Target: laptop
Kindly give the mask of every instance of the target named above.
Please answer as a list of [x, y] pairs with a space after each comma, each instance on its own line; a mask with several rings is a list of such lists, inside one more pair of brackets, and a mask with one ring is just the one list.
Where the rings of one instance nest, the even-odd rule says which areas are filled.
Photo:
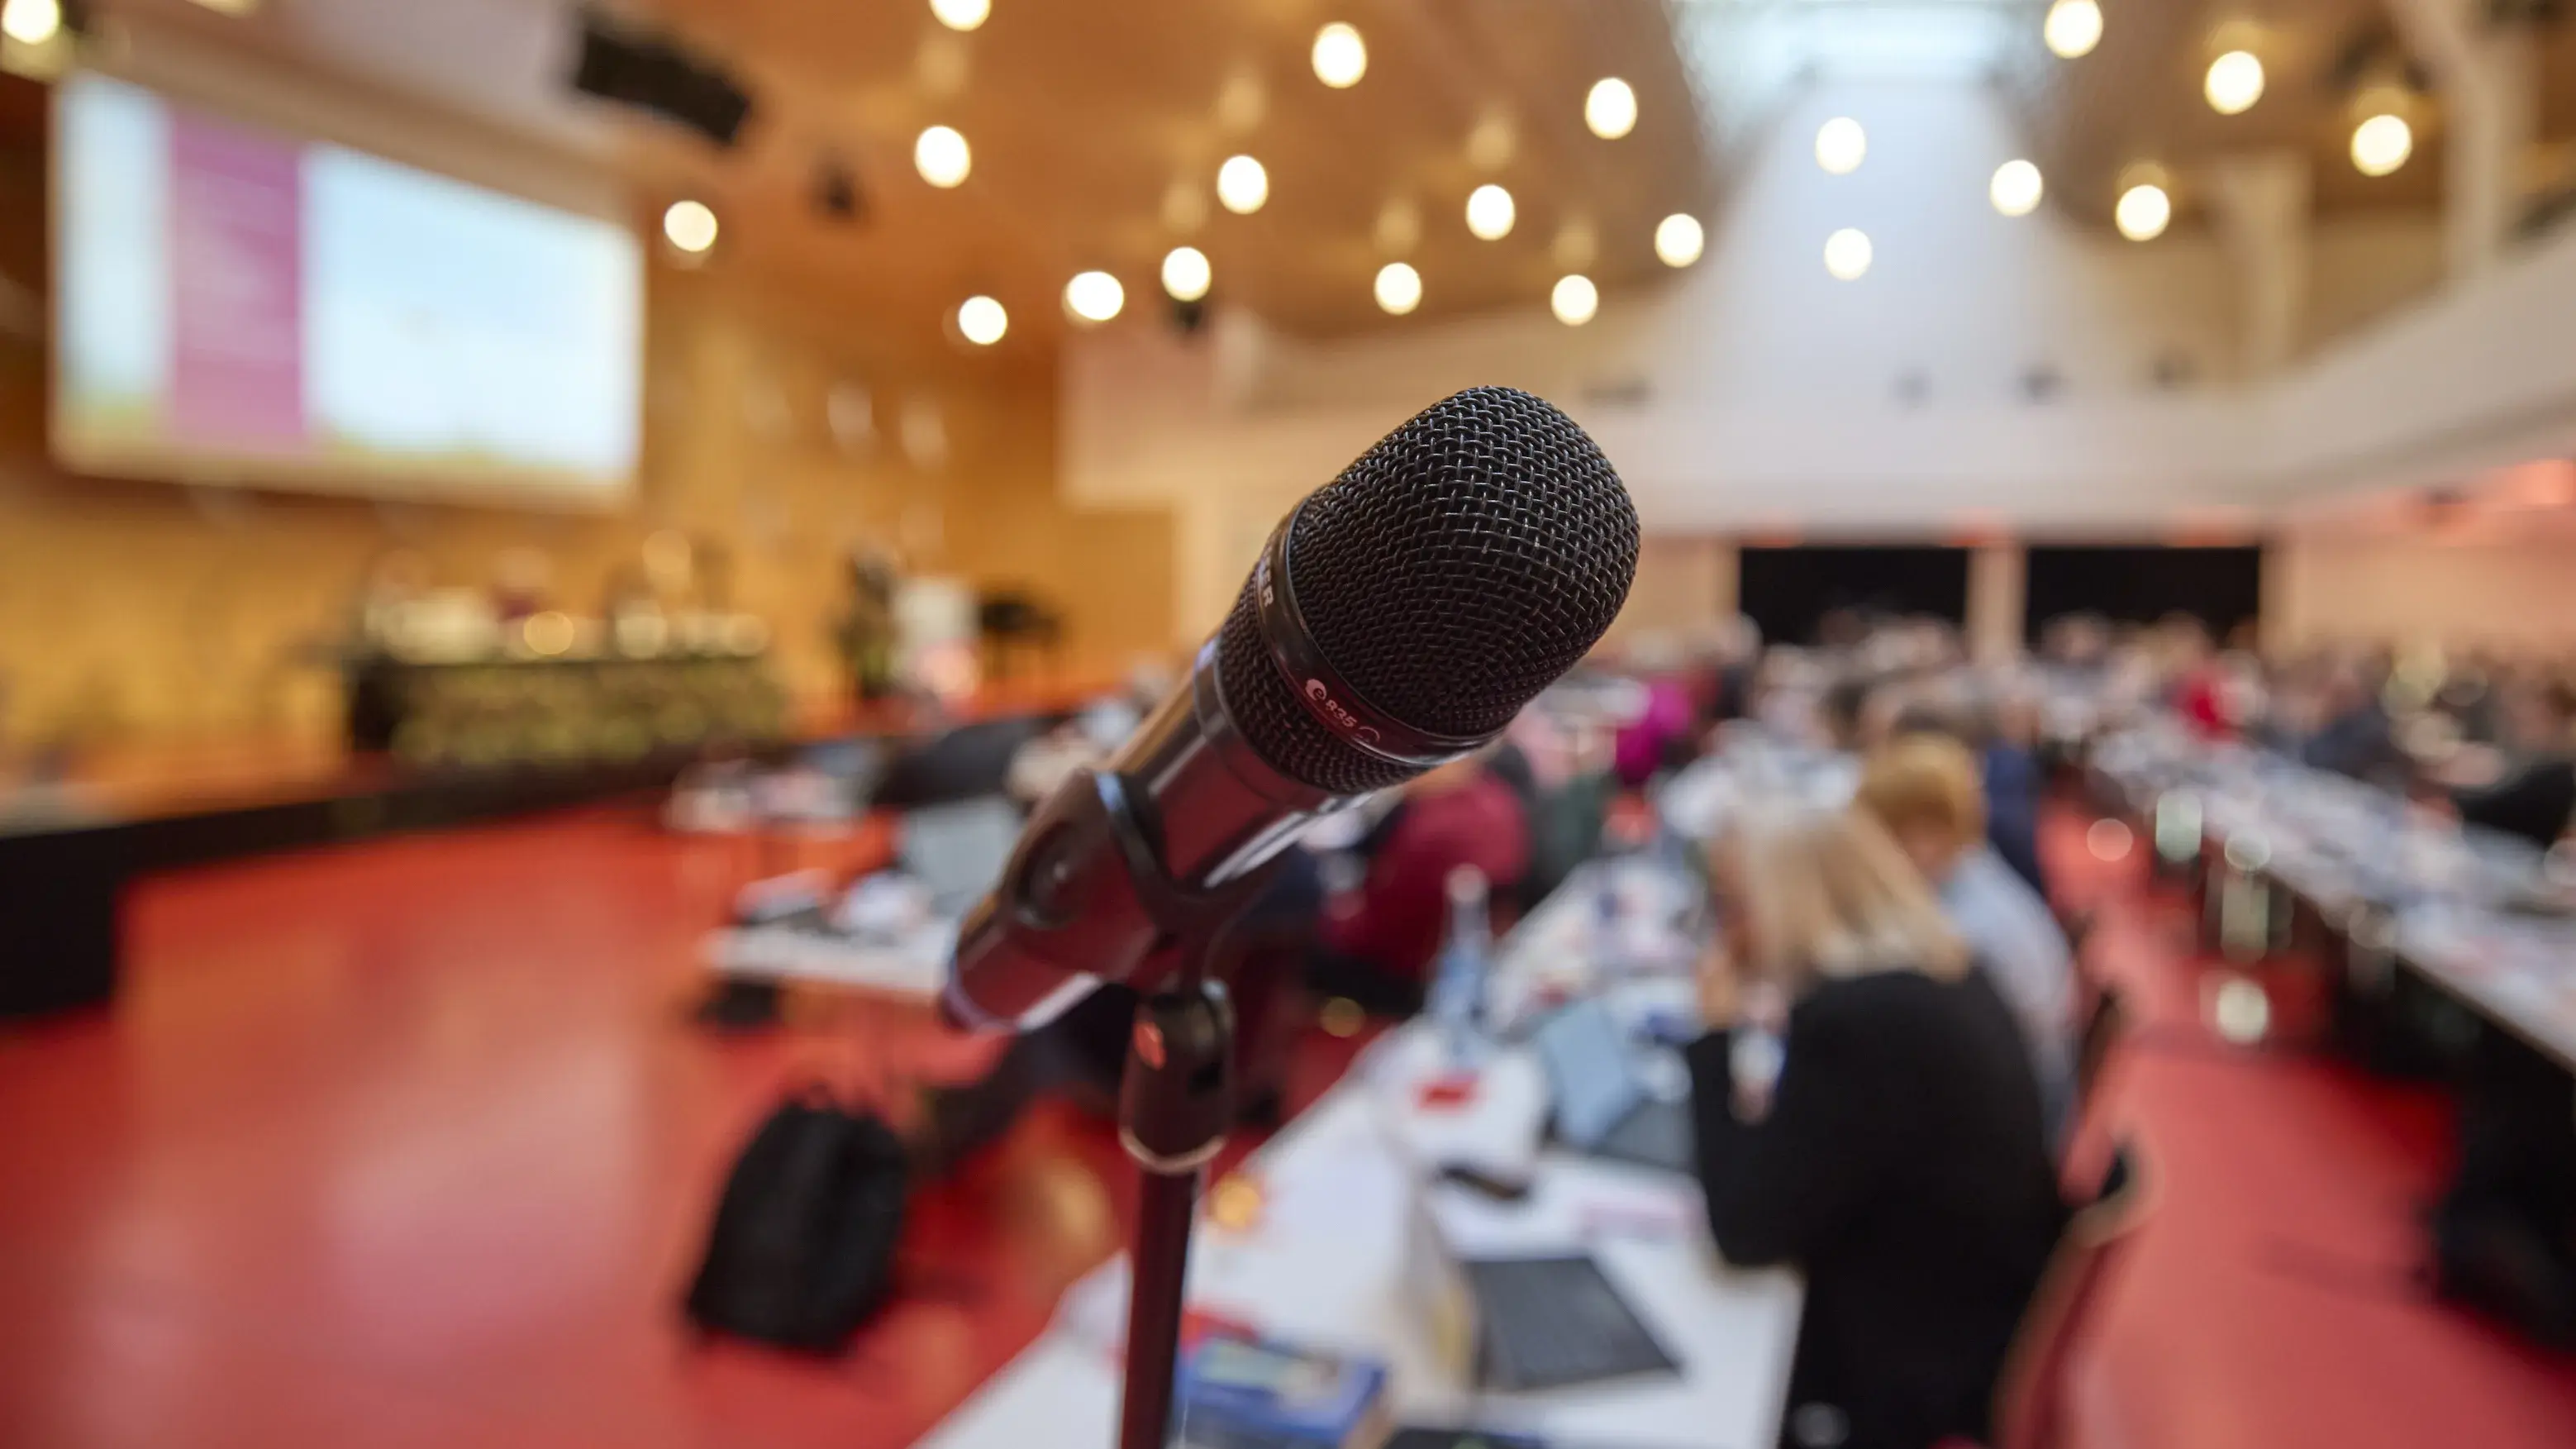
[[1677, 1370], [1678, 1364], [1590, 1256], [1471, 1261], [1463, 1266], [1473, 1286], [1481, 1331], [1479, 1384], [1499, 1390], [1544, 1390]]
[[1634, 1047], [1602, 1001], [1588, 998], [1562, 1008], [1540, 1025], [1532, 1040], [1549, 1082], [1556, 1138], [1587, 1154], [1680, 1173], [1695, 1171], [1693, 1128], [1687, 1103], [1659, 1098], [1650, 1088]]
[[1019, 837], [1023, 822], [1018, 808], [1003, 796], [989, 796], [910, 810], [903, 817], [897, 855], [897, 867], [926, 887], [936, 911], [943, 916], [958, 916], [996, 884]]

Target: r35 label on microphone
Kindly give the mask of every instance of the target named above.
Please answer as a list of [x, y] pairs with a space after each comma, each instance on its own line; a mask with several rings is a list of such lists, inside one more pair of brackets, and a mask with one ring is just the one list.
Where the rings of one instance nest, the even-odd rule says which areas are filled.
[[1328, 687], [1319, 679], [1309, 678], [1305, 683], [1304, 691], [1308, 698], [1321, 706], [1330, 718], [1356, 738], [1373, 742], [1379, 738], [1378, 731], [1360, 723], [1359, 719], [1332, 698]]

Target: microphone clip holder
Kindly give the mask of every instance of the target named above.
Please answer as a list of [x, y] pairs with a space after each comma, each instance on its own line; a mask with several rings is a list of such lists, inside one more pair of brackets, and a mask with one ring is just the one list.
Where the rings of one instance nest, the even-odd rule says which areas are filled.
[[1100, 775], [1093, 791], [1136, 897], [1163, 937], [1141, 977], [1165, 984], [1140, 998], [1129, 1039], [1120, 1095], [1120, 1140], [1141, 1174], [1140, 1206], [1130, 1245], [1131, 1278], [1118, 1449], [1165, 1449], [1169, 1447], [1188, 1259], [1200, 1172], [1220, 1151], [1233, 1116], [1234, 1012], [1226, 987], [1210, 974], [1233, 927], [1276, 872], [1276, 860], [1208, 889], [1191, 889], [1171, 879], [1116, 775]]

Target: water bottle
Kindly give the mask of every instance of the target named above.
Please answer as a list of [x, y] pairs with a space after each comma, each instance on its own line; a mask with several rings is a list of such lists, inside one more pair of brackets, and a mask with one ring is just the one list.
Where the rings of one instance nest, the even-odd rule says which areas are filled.
[[1483, 872], [1470, 864], [1455, 867], [1446, 878], [1447, 924], [1443, 943], [1436, 957], [1429, 1006], [1454, 1064], [1466, 1065], [1482, 1035], [1492, 945], [1488, 904], [1488, 882]]

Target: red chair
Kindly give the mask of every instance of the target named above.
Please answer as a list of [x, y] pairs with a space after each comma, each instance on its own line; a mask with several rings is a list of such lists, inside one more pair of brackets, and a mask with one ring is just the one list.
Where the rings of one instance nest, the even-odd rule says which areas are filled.
[[2108, 1170], [2113, 1143], [2109, 1110], [2103, 1087], [2107, 1066], [2131, 1028], [2131, 1014], [2126, 995], [2112, 982], [2091, 983], [2091, 1000], [2076, 1044], [2073, 1105], [2059, 1145], [2059, 1163], [2062, 1183], [2071, 1201], [2089, 1201]]
[[2075, 1066], [2075, 1084], [2079, 1112], [2095, 1108], [2097, 1091], [2105, 1067], [2115, 1046], [2126, 1036], [2131, 1020], [2125, 995], [2115, 983], [2103, 982], [2093, 989], [2091, 1005], [2078, 1038]]
[[2061, 1449], [2068, 1444], [2067, 1411], [2074, 1352], [2097, 1317], [2106, 1282], [2151, 1208], [2151, 1181], [2136, 1145], [2132, 1141], [2114, 1148], [2097, 1196], [2074, 1214], [2023, 1317], [1998, 1383], [1993, 1410], [1991, 1449]]

